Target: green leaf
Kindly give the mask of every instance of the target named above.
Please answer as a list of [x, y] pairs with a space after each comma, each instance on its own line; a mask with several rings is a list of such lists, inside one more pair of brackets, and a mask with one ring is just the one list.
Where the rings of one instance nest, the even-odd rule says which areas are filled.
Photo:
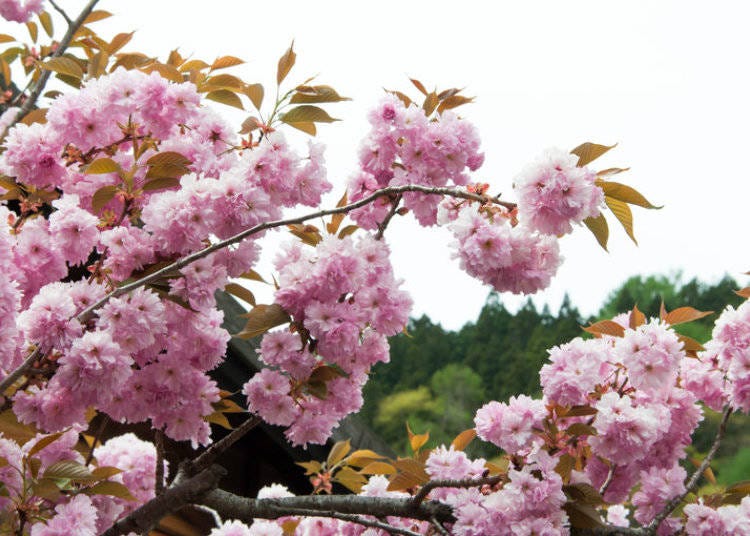
[[243, 110], [245, 109], [240, 98], [233, 92], [227, 89], [219, 89], [209, 92], [206, 96], [206, 98], [217, 102]]
[[245, 339], [249, 339], [258, 336], [275, 327], [289, 322], [291, 318], [281, 306], [277, 304], [266, 305], [262, 304], [256, 306], [247, 313], [240, 316], [247, 319], [246, 325], [240, 333], [234, 336]]
[[54, 464], [47, 468], [43, 474], [43, 478], [58, 479], [67, 479], [79, 483], [96, 481], [97, 479], [86, 466], [76, 462], [70, 461], [62, 461]]
[[290, 103], [332, 103], [352, 100], [348, 98], [340, 96], [332, 87], [325, 85], [317, 86], [298, 86], [290, 100]]
[[296, 54], [293, 50], [293, 41], [289, 48], [281, 57], [278, 62], [277, 71], [277, 85], [280, 85], [281, 83], [286, 77], [295, 63], [296, 59]]
[[117, 192], [118, 188], [113, 185], [108, 185], [101, 188], [95, 192], [92, 198], [92, 208], [96, 214], [97, 213], [100, 212], [103, 207], [112, 200]]
[[100, 158], [92, 162], [85, 168], [84, 172], [87, 174], [102, 174], [122, 171], [119, 164], [110, 158], [104, 158]]
[[77, 61], [67, 57], [55, 57], [47, 60], [40, 65], [45, 69], [50, 70], [60, 74], [69, 76], [79, 80], [83, 77], [83, 70]]
[[609, 181], [600, 180], [596, 182], [603, 190], [606, 196], [631, 204], [637, 205], [645, 208], [656, 209], [663, 208], [660, 206], [656, 206], [652, 204], [641, 194], [633, 188], [623, 184]]
[[583, 222], [592, 233], [602, 248], [607, 251], [607, 245], [609, 234], [608, 224], [604, 215], [600, 213], [599, 216], [586, 218]]
[[632, 212], [628, 204], [624, 202], [605, 195], [605, 202], [615, 216], [622, 225], [626, 232], [633, 242], [637, 245], [637, 241], [634, 235], [633, 228], [633, 221]]
[[329, 123], [339, 120], [329, 116], [323, 109], [316, 106], [308, 105], [302, 105], [291, 109], [280, 117], [281, 121], [290, 124], [294, 123], [321, 122]]
[[608, 146], [585, 142], [572, 150], [571, 153], [576, 155], [580, 158], [576, 166], [582, 167], [603, 155], [605, 153], [616, 146], [616, 144], [612, 146]]

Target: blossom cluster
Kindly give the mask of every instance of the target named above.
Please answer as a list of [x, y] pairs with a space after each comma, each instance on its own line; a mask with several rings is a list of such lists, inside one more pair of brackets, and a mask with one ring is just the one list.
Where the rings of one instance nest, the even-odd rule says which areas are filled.
[[[360, 238], [327, 236], [314, 249], [295, 241], [277, 256], [276, 265], [279, 275], [275, 302], [291, 315], [294, 332], [288, 330], [269, 333], [264, 336], [259, 352], [263, 362], [272, 367], [253, 377], [244, 387], [250, 409], [270, 423], [289, 427], [285, 434], [293, 444], [322, 443], [328, 438], [333, 427], [346, 415], [359, 409], [362, 403], [361, 390], [371, 366], [378, 362], [387, 362], [389, 357], [388, 337], [400, 332], [407, 322], [411, 301], [394, 276], [389, 259], [389, 250], [385, 242], [364, 234]], [[333, 374], [333, 378], [320, 379], [327, 385], [323, 394], [309, 389], [322, 367]]]
[[33, 15], [40, 13], [43, 9], [43, 0], [0, 0], [0, 17], [10, 21], [21, 23], [28, 22]]

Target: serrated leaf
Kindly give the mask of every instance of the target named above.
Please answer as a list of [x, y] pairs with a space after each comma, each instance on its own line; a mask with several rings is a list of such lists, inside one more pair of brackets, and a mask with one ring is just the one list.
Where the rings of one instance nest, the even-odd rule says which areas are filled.
[[577, 483], [563, 486], [563, 490], [573, 501], [593, 506], [598, 506], [604, 504], [604, 501], [599, 491], [589, 484], [585, 483]]
[[185, 60], [182, 57], [179, 53], [178, 49], [173, 49], [170, 53], [167, 60], [167, 64], [177, 67], [183, 64]]
[[217, 102], [243, 110], [245, 109], [240, 98], [233, 92], [227, 89], [219, 89], [209, 92], [206, 96], [206, 98]]
[[100, 51], [99, 53], [95, 54], [90, 61], [88, 65], [87, 73], [89, 77], [94, 78], [98, 78], [106, 73], [106, 68], [108, 64], [109, 60], [109, 54], [105, 51]]
[[343, 371], [336, 367], [328, 365], [319, 365], [310, 373], [309, 381], [316, 382], [326, 382], [346, 375]]
[[607, 251], [607, 245], [609, 234], [609, 228], [605, 216], [601, 213], [596, 217], [585, 218], [584, 223], [594, 236], [602, 248]]
[[319, 107], [310, 105], [302, 105], [291, 109], [280, 117], [280, 120], [289, 124], [295, 123], [320, 122], [330, 123], [339, 120], [329, 116], [327, 112]]
[[632, 204], [651, 209], [659, 209], [663, 207], [652, 205], [645, 197], [632, 187], [620, 183], [609, 181], [599, 180], [597, 183], [608, 197]]
[[633, 228], [633, 221], [632, 212], [628, 204], [620, 200], [605, 196], [605, 202], [617, 219], [621, 224], [629, 237], [637, 246], [637, 241], [634, 235]]
[[294, 65], [296, 61], [296, 54], [293, 50], [293, 41], [289, 48], [281, 57], [278, 62], [277, 71], [277, 85], [280, 85], [281, 83], [286, 77]]
[[167, 151], [158, 153], [147, 160], [145, 165], [150, 166], [145, 178], [148, 180], [152, 179], [167, 178], [177, 179], [190, 171], [188, 167], [192, 162], [182, 154], [172, 151]]
[[29, 457], [33, 457], [35, 455], [43, 449], [51, 444], [62, 436], [65, 432], [58, 432], [43, 437], [38, 440], [29, 450], [26, 455]]
[[172, 177], [160, 177], [149, 181], [144, 184], [142, 188], [143, 191], [152, 191], [165, 189], [170, 188], [175, 188], [180, 186], [180, 179]]
[[227, 55], [219, 57], [212, 63], [210, 68], [212, 71], [226, 68], [238, 65], [244, 64], [246, 62], [241, 59], [234, 56]]
[[592, 506], [588, 504], [569, 501], [565, 503], [563, 507], [568, 516], [571, 526], [576, 528], [591, 529], [603, 526], [603, 523], [597, 510]]
[[117, 187], [113, 185], [107, 185], [97, 190], [94, 194], [92, 198], [92, 208], [95, 213], [97, 213], [108, 203], [112, 200], [117, 192]]
[[564, 482], [568, 482], [570, 478], [571, 473], [575, 465], [575, 459], [569, 454], [565, 452], [559, 459], [557, 464], [555, 468], [555, 472], [557, 472], [563, 480]]
[[439, 102], [436, 92], [432, 92], [427, 95], [425, 99], [422, 107], [425, 113], [425, 115], [430, 116], [436, 108]]
[[663, 321], [670, 325], [676, 325], [693, 321], [703, 318], [714, 313], [711, 311], [700, 311], [691, 307], [680, 307], [668, 313]]
[[82, 83], [80, 78], [63, 74], [57, 73], [55, 77], [66, 84], [77, 89], [79, 89]]
[[376, 461], [368, 464], [359, 470], [359, 473], [367, 475], [391, 475], [396, 473], [396, 469], [390, 464], [384, 462]]
[[438, 106], [437, 111], [441, 113], [447, 110], [456, 108], [457, 107], [474, 102], [474, 98], [457, 95], [452, 95], [442, 100]]
[[317, 134], [317, 129], [314, 123], [310, 122], [298, 122], [294, 123], [287, 123], [292, 127], [301, 131], [309, 135], [314, 136]]
[[55, 57], [47, 60], [41, 64], [43, 68], [60, 74], [69, 76], [79, 80], [83, 77], [83, 70], [77, 61], [67, 57]]
[[264, 95], [264, 89], [262, 85], [258, 83], [253, 84], [247, 84], [243, 89], [244, 94], [250, 99], [256, 109], [260, 110], [263, 101]]
[[0, 43], [15, 42], [16, 40], [15, 38], [10, 35], [6, 34], [0, 34]]
[[131, 32], [129, 33], [120, 33], [115, 36], [109, 44], [108, 49], [109, 54], [114, 54], [127, 44], [132, 38], [135, 32]]
[[182, 74], [173, 66], [161, 63], [162, 62], [155, 62], [143, 68], [144, 72], [150, 73], [152, 72], [156, 72], [165, 79], [177, 83], [183, 83], [184, 81]]
[[348, 439], [344, 441], [339, 441], [335, 443], [328, 455], [326, 462], [328, 468], [330, 469], [346, 457], [346, 456], [351, 450], [351, 445]]
[[67, 479], [79, 483], [95, 481], [96, 478], [87, 467], [79, 463], [71, 461], [62, 461], [54, 464], [47, 468], [43, 474], [43, 478], [60, 479]]
[[585, 142], [572, 150], [571, 153], [577, 155], [579, 158], [577, 165], [578, 167], [582, 167], [598, 158], [608, 151], [616, 146], [617, 144], [610, 146], [601, 145], [588, 142]]
[[606, 335], [618, 337], [622, 337], [625, 332], [625, 328], [619, 324], [611, 320], [603, 320], [582, 328], [586, 332], [596, 335]]
[[262, 304], [256, 306], [247, 313], [241, 316], [247, 319], [246, 325], [240, 333], [234, 336], [245, 339], [249, 339], [258, 336], [275, 327], [289, 322], [291, 318], [281, 306], [277, 304], [266, 305]]
[[295, 92], [290, 99], [290, 103], [295, 104], [305, 103], [309, 104], [314, 103], [332, 103], [352, 100], [348, 98], [340, 96], [335, 89], [326, 85], [320, 85], [318, 86], [298, 86]]
[[582, 423], [574, 423], [568, 427], [565, 431], [565, 433], [573, 437], [585, 435], [592, 436], [597, 435], [597, 430], [593, 426]]
[[100, 158], [92, 162], [85, 168], [84, 173], [89, 174], [101, 174], [118, 172], [122, 169], [119, 164], [110, 158]]
[[242, 89], [245, 84], [237, 77], [233, 75], [229, 74], [220, 74], [207, 78], [204, 83], [207, 85], [214, 87], [220, 87], [238, 89], [236, 90]]
[[91, 471], [93, 476], [97, 479], [103, 480], [124, 472], [122, 470], [116, 467], [110, 466], [101, 466], [96, 468]]
[[344, 486], [348, 489], [355, 493], [360, 493], [362, 486], [367, 483], [367, 479], [361, 474], [348, 467], [344, 467], [336, 473], [332, 480]]
[[224, 288], [225, 291], [237, 297], [254, 306], [256, 305], [256, 303], [254, 295], [251, 291], [240, 285], [235, 283], [228, 283]]
[[644, 313], [639, 310], [635, 304], [630, 314], [629, 319], [629, 326], [631, 329], [635, 329], [640, 326], [646, 323], [647, 319]]
[[463, 431], [457, 435], [451, 443], [451, 445], [455, 449], [453, 450], [462, 451], [475, 439], [476, 435], [476, 429], [472, 428]]
[[295, 462], [295, 464], [301, 466], [306, 470], [305, 474], [310, 475], [319, 473], [322, 469], [322, 464], [317, 461], [313, 460], [306, 462]]
[[193, 59], [194, 60], [189, 60], [181, 65], [178, 69], [182, 72], [193, 71], [200, 71], [205, 69], [209, 67], [209, 64], [201, 60]]
[[422, 83], [418, 80], [410, 78], [410, 80], [415, 87], [424, 95], [427, 96], [428, 92]]
[[685, 335], [677, 334], [678, 339], [683, 343], [683, 349], [689, 357], [696, 357], [697, 353], [705, 350], [704, 346], [694, 339]]
[[313, 246], [317, 246], [317, 244], [321, 242], [322, 238], [320, 232], [316, 227], [308, 225], [294, 224], [288, 226], [290, 233], [299, 238], [306, 244]]
[[52, 18], [48, 12], [44, 11], [39, 14], [39, 19], [42, 26], [46, 34], [51, 38], [53, 37], [53, 23]]
[[37, 433], [34, 427], [20, 423], [11, 408], [0, 413], [0, 431], [5, 438], [13, 440], [20, 445], [24, 444], [35, 437]]
[[113, 15], [107, 11], [103, 10], [95, 10], [90, 13], [85, 19], [83, 25], [89, 24], [95, 22], [108, 18]]
[[114, 72], [117, 68], [121, 66], [128, 70], [142, 67], [147, 64], [153, 61], [153, 59], [141, 53], [130, 53], [126, 54], [117, 54], [117, 60], [110, 69], [110, 72]]
[[118, 482], [108, 481], [100, 482], [82, 491], [87, 495], [105, 495], [119, 498], [130, 501], [135, 501], [136, 499], [125, 485]]

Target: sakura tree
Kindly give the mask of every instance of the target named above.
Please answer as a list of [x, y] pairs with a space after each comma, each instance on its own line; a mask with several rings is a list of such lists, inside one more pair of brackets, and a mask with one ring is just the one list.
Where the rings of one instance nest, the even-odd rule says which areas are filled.
[[[359, 148], [359, 166], [335, 208], [321, 208], [323, 196], [334, 188], [326, 177], [323, 145], [312, 141], [301, 151], [283, 135], [289, 126], [315, 137], [317, 123], [334, 121], [323, 107], [346, 99], [330, 86], [287, 83], [296, 55], [291, 46], [277, 63], [277, 98], [267, 101], [263, 87], [225, 72], [243, 60], [225, 55], [210, 63], [171, 52], [165, 62], [137, 52], [123, 52], [133, 34], [102, 38], [91, 26], [110, 15], [91, 0], [75, 18], [55, 2], [0, 0], [0, 15], [27, 26], [33, 48], [10, 35], [0, 35], [9, 46], [0, 56], [3, 85], [0, 230], [0, 388], [3, 404], [0, 422], [0, 527], [7, 534], [30, 535], [145, 533], [166, 515], [190, 504], [211, 508], [219, 520], [211, 535], [375, 534], [737, 534], [750, 534], [750, 488], [745, 482], [718, 492], [695, 494], [698, 481], [708, 470], [732, 411], [750, 411], [750, 308], [725, 309], [706, 348], [671, 327], [708, 314], [686, 306], [648, 320], [637, 308], [585, 328], [591, 335], [554, 348], [540, 373], [544, 398], [514, 397], [508, 402], [491, 401], [476, 412], [475, 429], [464, 431], [448, 446], [425, 450], [427, 435], [410, 434], [413, 457], [393, 459], [338, 442], [326, 460], [304, 463], [316, 494], [294, 498], [282, 484], [264, 488], [257, 498], [238, 497], [220, 488], [222, 453], [261, 421], [282, 427], [292, 445], [324, 444], [341, 420], [361, 407], [363, 386], [374, 363], [389, 361], [388, 338], [404, 330], [412, 303], [390, 262], [387, 229], [392, 218], [413, 216], [421, 226], [443, 225], [453, 233], [453, 255], [468, 274], [500, 292], [534, 293], [547, 287], [561, 262], [557, 240], [583, 223], [606, 248], [608, 209], [632, 237], [632, 205], [654, 208], [639, 192], [610, 178], [625, 169], [595, 170], [589, 165], [612, 147], [585, 142], [571, 151], [550, 150], [514, 178], [514, 200], [491, 195], [489, 185], [471, 181], [484, 159], [477, 130], [454, 110], [472, 100], [456, 89], [432, 92], [413, 80], [424, 101], [420, 105], [399, 91], [388, 92], [369, 114], [370, 128]], [[229, 337], [260, 338], [259, 355], [266, 367], [244, 384], [245, 409], [238, 407], [207, 373], [222, 363]], [[680, 465], [705, 407], [724, 412], [712, 449], [691, 475]], [[250, 304], [244, 331], [232, 334], [223, 329], [214, 294], [223, 289]], [[91, 424], [97, 416], [125, 423], [148, 423], [153, 443], [128, 434], [104, 441]], [[290, 231], [288, 244], [276, 252], [273, 275], [256, 272], [258, 257], [270, 231]], [[163, 438], [190, 442], [196, 453], [176, 467], [164, 464]], [[225, 422], [227, 412], [247, 412], [247, 419], [222, 440], [212, 442], [210, 422]], [[494, 461], [469, 458], [462, 450], [476, 436], [503, 450]], [[212, 109], [212, 102], [254, 111], [237, 129]], [[268, 280], [275, 285], [274, 303], [258, 304], [248, 285]], [[329, 495], [332, 481], [345, 485], [356, 494]], [[48, 8], [67, 29], [58, 40]]]

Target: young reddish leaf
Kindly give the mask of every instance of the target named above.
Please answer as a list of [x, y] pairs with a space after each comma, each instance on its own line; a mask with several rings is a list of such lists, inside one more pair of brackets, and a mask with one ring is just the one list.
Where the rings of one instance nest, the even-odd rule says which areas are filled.
[[631, 204], [640, 206], [646, 208], [655, 209], [659, 209], [663, 207], [652, 205], [645, 197], [632, 187], [620, 183], [608, 181], [600, 180], [596, 182], [603, 190], [606, 196]]
[[462, 90], [457, 88], [451, 88], [442, 91], [438, 94], [438, 98], [441, 102], [442, 101], [459, 94]]
[[570, 408], [565, 415], [565, 417], [573, 417], [594, 415], [598, 413], [596, 409], [590, 406], [586, 405], [578, 405]]
[[357, 230], [360, 228], [356, 225], [346, 225], [339, 233], [337, 237], [341, 239], [352, 234]]
[[135, 501], [136, 499], [125, 485], [118, 482], [108, 481], [100, 482], [88, 488], [84, 489], [81, 491], [87, 495], [105, 495], [119, 498], [130, 501]]
[[242, 90], [244, 86], [244, 82], [237, 77], [229, 74], [220, 74], [207, 78], [203, 84], [213, 87], [222, 88], [230, 88], [238, 90]]
[[467, 104], [474, 102], [474, 98], [458, 95], [454, 95], [446, 98], [440, 102], [437, 109], [439, 113]]
[[102, 466], [96, 468], [92, 470], [92, 474], [96, 479], [104, 480], [123, 472], [122, 470], [116, 467], [110, 466]]
[[117, 60], [110, 69], [110, 72], [114, 72], [117, 68], [121, 66], [128, 70], [142, 67], [151, 62], [152, 58], [140, 53], [131, 53], [127, 54], [117, 54]]
[[621, 337], [625, 334], [625, 328], [619, 324], [611, 320], [602, 320], [581, 329], [587, 332], [598, 336], [605, 335]]
[[0, 34], [0, 43], [15, 42], [16, 40], [15, 38], [10, 35], [6, 34]]
[[27, 115], [23, 117], [20, 122], [23, 124], [28, 125], [35, 123], [45, 124], [47, 121], [46, 116], [49, 108], [38, 108], [30, 111]]
[[53, 501], [58, 500], [61, 495], [61, 490], [56, 480], [44, 478], [42, 478], [33, 483], [31, 487], [30, 495], [36, 497]]
[[681, 334], [677, 334], [678, 339], [683, 343], [683, 349], [689, 357], [697, 357], [697, 353], [705, 350], [704, 346], [694, 339], [685, 335]]
[[30, 35], [33, 42], [36, 43], [38, 39], [38, 26], [32, 21], [30, 21], [26, 23], [26, 25]]
[[566, 453], [560, 457], [556, 466], [555, 470], [565, 483], [569, 481], [571, 473], [574, 468], [575, 464], [575, 459], [570, 454]]
[[608, 224], [604, 215], [600, 213], [598, 217], [590, 217], [585, 219], [584, 223], [594, 236], [602, 248], [607, 251], [607, 245], [609, 234]]
[[309, 225], [294, 224], [288, 226], [290, 233], [291, 233], [301, 239], [304, 243], [315, 247], [322, 239], [320, 232], [316, 227]]
[[361, 474], [348, 467], [346, 467], [336, 472], [336, 473], [332, 480], [341, 484], [354, 493], [359, 493], [364, 485], [367, 483], [367, 479]]
[[278, 62], [277, 71], [277, 83], [279, 86], [286, 77], [295, 63], [296, 59], [296, 54], [293, 50], [293, 41], [289, 48], [281, 57]]
[[77, 61], [67, 57], [55, 57], [47, 60], [40, 65], [45, 69], [53, 71], [60, 74], [69, 76], [80, 80], [83, 76], [83, 70]]
[[396, 96], [403, 103], [405, 107], [409, 107], [412, 103], [412, 101], [408, 96], [401, 92], [394, 90], [386, 90], [387, 92], [392, 94]]
[[44, 11], [39, 14], [39, 19], [42, 26], [46, 34], [51, 38], [53, 37], [53, 22], [51, 17], [49, 13]]
[[77, 89], [81, 88], [81, 78], [76, 77], [62, 74], [58, 73], [55, 77], [66, 84]]
[[320, 462], [313, 460], [306, 462], [295, 462], [295, 464], [301, 466], [306, 470], [305, 475], [310, 475], [319, 473], [322, 469], [322, 466]]
[[415, 87], [424, 95], [427, 97], [428, 93], [426, 89], [422, 83], [418, 80], [410, 78], [410, 80]]
[[207, 422], [218, 425], [227, 430], [232, 430], [233, 428], [228, 420], [224, 414], [218, 411], [216, 411], [204, 417]]
[[211, 65], [211, 71], [230, 67], [246, 63], [242, 59], [232, 56], [227, 55], [217, 58]]
[[436, 92], [432, 92], [427, 95], [425, 99], [422, 107], [425, 113], [425, 115], [430, 116], [434, 112], [439, 102]]
[[293, 123], [287, 123], [292, 127], [301, 131], [309, 135], [314, 136], [317, 134], [317, 130], [315, 124], [311, 122], [297, 122]]
[[250, 269], [245, 272], [238, 277], [240, 277], [248, 279], [257, 281], [268, 284], [262, 276], [255, 271], [251, 269]]
[[0, 72], [3, 77], [5, 87], [6, 86], [10, 85], [12, 81], [11, 76], [11, 72], [10, 65], [4, 59], [0, 58]]
[[321, 382], [325, 383], [334, 379], [345, 376], [345, 374], [339, 369], [333, 366], [325, 365], [318, 365], [310, 375], [309, 380], [313, 382]]
[[249, 84], [245, 85], [243, 89], [243, 93], [250, 99], [256, 109], [260, 110], [262, 103], [264, 95], [264, 89], [262, 85], [258, 83], [253, 84]]
[[351, 450], [351, 445], [349, 440], [336, 442], [329, 453], [326, 462], [327, 467], [330, 469], [346, 457], [346, 456]]
[[180, 179], [173, 177], [159, 177], [145, 183], [142, 188], [143, 191], [152, 191], [165, 189], [172, 188], [176, 188], [180, 186]]
[[217, 102], [243, 110], [245, 109], [240, 98], [232, 91], [225, 89], [219, 89], [209, 92], [206, 96], [206, 98]]
[[150, 73], [155, 71], [159, 73], [159, 75], [168, 80], [177, 83], [183, 83], [184, 79], [182, 75], [174, 66], [165, 64], [159, 62], [155, 62], [150, 65], [143, 68], [144, 72]]
[[173, 49], [170, 53], [167, 60], [167, 64], [178, 67], [184, 63], [184, 59], [182, 57], [179, 53], [178, 49]]
[[606, 177], [618, 174], [624, 172], [628, 171], [630, 168], [608, 168], [597, 172], [597, 177]]
[[92, 198], [92, 208], [96, 214], [101, 211], [101, 209], [113, 199], [117, 191], [117, 187], [113, 185], [107, 185], [97, 190], [94, 194]]
[[[329, 234], [336, 234], [346, 214], [340, 213], [332, 215], [331, 220], [326, 226], [326, 229]], [[346, 205], [348, 201], [346, 191], [337, 203], [336, 208], [342, 207]]]
[[88, 24], [102, 20], [108, 18], [113, 15], [107, 11], [103, 10], [95, 10], [90, 13], [85, 19], [83, 23], [84, 26]]
[[118, 51], [124, 46], [133, 38], [134, 32], [128, 33], [120, 33], [115, 36], [110, 43], [108, 47], [108, 51], [110, 54], [114, 54]]
[[667, 312], [663, 299], [662, 299], [660, 303], [660, 310], [659, 314], [660, 316], [660, 320], [664, 321], [666, 319], [667, 313]]
[[451, 443], [451, 445], [455, 449], [453, 450], [462, 451], [473, 441], [477, 434], [475, 429], [471, 428], [463, 431], [456, 436]]
[[640, 311], [637, 307], [637, 305], [634, 305], [633, 309], [630, 314], [629, 319], [629, 325], [631, 329], [635, 329], [640, 326], [646, 323], [646, 318], [645, 314]]
[[281, 121], [290, 124], [304, 122], [322, 122], [329, 123], [339, 120], [329, 116], [323, 109], [316, 106], [308, 105], [302, 105], [291, 109], [280, 117]]
[[253, 116], [250, 116], [242, 122], [241, 127], [240, 134], [246, 135], [262, 126], [261, 120]]
[[735, 291], [735, 294], [746, 299], [750, 298], [750, 287], [745, 287], [745, 288]]
[[318, 86], [298, 86], [295, 92], [290, 99], [290, 103], [332, 103], [352, 100], [348, 98], [340, 96], [331, 86], [324, 85]]
[[145, 179], [171, 178], [176, 179], [190, 171], [188, 167], [192, 162], [182, 154], [174, 151], [166, 151], [158, 153], [147, 160], [146, 164], [149, 168]]
[[578, 436], [586, 435], [590, 436], [597, 435], [597, 431], [593, 426], [578, 422], [571, 425], [565, 430], [565, 433], [571, 436], [577, 437]]
[[668, 313], [664, 320], [667, 324], [676, 325], [689, 322], [703, 318], [713, 313], [713, 311], [700, 311], [691, 307], [680, 307]]
[[252, 292], [244, 287], [238, 284], [234, 283], [228, 283], [224, 288], [225, 291], [233, 295], [238, 297], [246, 302], [251, 304], [252, 306], [256, 306], [255, 298]]
[[429, 477], [424, 468], [424, 464], [414, 459], [408, 458], [399, 458], [398, 460], [392, 461], [392, 465], [398, 470], [400, 474], [412, 475], [417, 481], [419, 485], [429, 481]]
[[20, 423], [12, 409], [9, 409], [0, 413], [0, 431], [6, 439], [10, 439], [21, 445], [31, 440], [36, 437], [37, 431], [31, 426]]
[[495, 476], [505, 474], [507, 473], [510, 463], [509, 459], [506, 457], [504, 457], [499, 460], [496, 459], [495, 462], [485, 461], [484, 465], [485, 469], [490, 473], [488, 474]]
[[407, 421], [406, 426], [409, 440], [412, 451], [416, 453], [429, 439], [429, 432], [422, 434], [414, 434], [411, 430]]
[[627, 203], [607, 196], [605, 196], [605, 202], [615, 216], [622, 225], [627, 234], [637, 246], [637, 241], [634, 235], [633, 228], [633, 219], [631, 210]]
[[617, 144], [611, 146], [607, 146], [596, 144], [589, 142], [585, 142], [572, 150], [571, 153], [576, 155], [580, 158], [576, 166], [582, 167], [603, 155], [605, 153], [616, 146]]
[[358, 471], [362, 474], [373, 475], [391, 475], [396, 473], [396, 469], [390, 464], [383, 462], [377, 461], [370, 463]]
[[563, 507], [568, 516], [571, 526], [576, 528], [593, 529], [603, 526], [600, 515], [594, 507], [588, 504], [577, 502], [569, 502], [564, 503]]
[[87, 73], [90, 78], [98, 78], [106, 73], [106, 68], [108, 64], [109, 60], [109, 54], [105, 51], [101, 51], [93, 56], [88, 65]]
[[353, 452], [347, 457], [346, 463], [351, 466], [362, 467], [367, 465], [373, 462], [385, 459], [385, 457], [369, 449], [361, 449]]
[[240, 333], [234, 336], [245, 339], [249, 339], [258, 336], [275, 327], [289, 322], [291, 318], [282, 307], [276, 304], [267, 305], [261, 304], [256, 306], [247, 313], [241, 316], [247, 319], [246, 325]]
[[37, 441], [30, 449], [25, 456], [32, 457], [43, 449], [51, 444], [62, 436], [64, 432], [59, 432], [44, 436]]
[[71, 461], [61, 461], [49, 466], [44, 472], [43, 477], [54, 479], [68, 479], [78, 483], [92, 482], [97, 480], [96, 478], [87, 467], [79, 463]]
[[581, 503], [593, 506], [598, 506], [604, 504], [604, 500], [598, 490], [589, 484], [585, 483], [577, 483], [564, 486], [563, 489], [564, 493], [574, 501], [578, 503]]
[[192, 59], [194, 60], [189, 60], [181, 65], [180, 64], [179, 71], [181, 72], [196, 71], [200, 71], [209, 68], [209, 64], [201, 60], [197, 59]]

